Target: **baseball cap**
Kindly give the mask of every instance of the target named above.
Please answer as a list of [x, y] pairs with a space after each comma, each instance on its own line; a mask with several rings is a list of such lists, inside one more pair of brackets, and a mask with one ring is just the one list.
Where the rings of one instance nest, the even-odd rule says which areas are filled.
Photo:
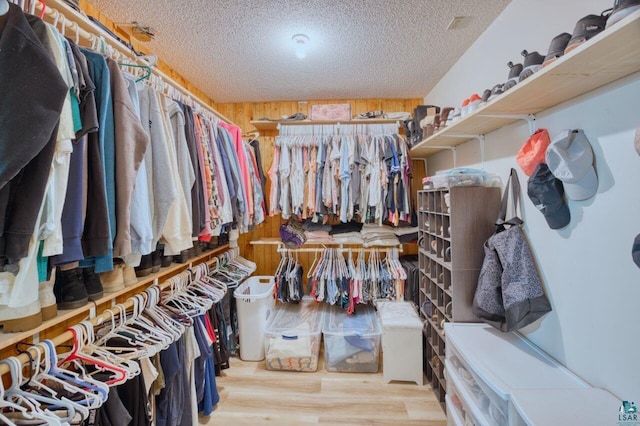
[[640, 267], [640, 234], [635, 237], [632, 248], [632, 257], [635, 264], [639, 267]]
[[587, 138], [581, 129], [566, 130], [561, 133], [552, 141], [547, 150], [546, 161], [552, 173], [563, 182], [567, 196], [574, 200], [585, 200], [592, 197], [596, 193], [598, 186], [598, 179], [593, 166], [593, 153], [592, 148]]
[[532, 135], [530, 137], [521, 148], [516, 157], [516, 161], [527, 176], [531, 176], [539, 163], [545, 162], [545, 156], [547, 148], [550, 143], [549, 135], [546, 129], [539, 129]]
[[548, 224], [551, 229], [559, 229], [568, 225], [570, 221], [570, 212], [563, 198], [564, 191], [562, 182], [553, 175], [549, 169], [546, 163], [539, 163], [536, 167], [528, 182], [528, 196], [536, 207], [544, 216]]

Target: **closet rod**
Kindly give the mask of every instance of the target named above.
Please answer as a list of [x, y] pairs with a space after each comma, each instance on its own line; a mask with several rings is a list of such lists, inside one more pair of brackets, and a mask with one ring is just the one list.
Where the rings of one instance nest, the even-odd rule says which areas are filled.
[[[88, 320], [94, 327], [102, 324], [111, 319], [113, 315], [113, 311], [112, 308], [106, 310], [94, 318]], [[50, 339], [55, 347], [63, 344], [74, 338], [72, 332], [68, 330], [59, 335]], [[25, 353], [21, 353], [15, 356], [21, 363], [23, 365], [28, 365], [32, 358], [38, 355], [33, 346], [26, 350], [31, 354], [31, 357]], [[223, 253], [210, 254], [212, 257], [202, 259], [196, 263], [189, 263], [186, 269], [175, 275], [176, 276], [187, 271], [196, 265], [198, 265], [206, 262], [208, 265], [214, 261], [217, 261], [217, 256]], [[162, 290], [166, 289], [171, 285], [167, 282], [170, 278], [158, 284], [156, 279], [149, 287], [156, 285]], [[133, 298], [131, 297], [119, 304], [126, 309], [132, 308], [134, 305]], [[5, 364], [0, 364], [0, 377], [10, 372], [9, 366]], [[143, 293], [141, 291], [135, 294]]]
[[333, 247], [322, 247], [312, 248], [308, 247], [298, 248], [291, 248], [293, 249], [279, 247], [277, 250], [280, 253], [289, 253], [287, 252], [296, 253], [320, 253], [326, 250], [336, 250], [341, 253], [349, 252], [350, 251], [355, 252], [359, 252], [363, 250], [367, 253], [376, 252], [385, 252], [390, 253], [394, 248], [398, 254], [403, 252], [403, 246], [394, 246], [392, 247], [368, 248], [355, 248]]
[[[39, 11], [44, 7], [46, 16], [53, 21], [58, 16], [64, 17], [63, 24], [64, 26], [75, 33], [76, 29], [80, 37], [90, 43], [102, 39], [112, 47], [137, 62], [138, 57], [128, 48], [121, 43], [108, 33], [93, 23], [84, 15], [75, 10], [63, 2], [63, 0], [48, 0], [44, 6], [38, 1], [35, 8]], [[184, 94], [196, 100], [199, 105], [224, 121], [230, 124], [236, 124], [216, 110], [200, 97], [195, 94], [164, 72], [153, 66], [152, 72], [171, 84], [175, 88]]]

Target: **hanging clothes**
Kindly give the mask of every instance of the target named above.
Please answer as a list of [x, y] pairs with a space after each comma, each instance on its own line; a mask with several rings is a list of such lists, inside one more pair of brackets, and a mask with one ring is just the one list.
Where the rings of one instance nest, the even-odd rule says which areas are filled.
[[405, 139], [396, 134], [362, 134], [358, 126], [344, 126], [337, 135], [311, 135], [289, 134], [283, 129], [277, 138], [273, 162], [269, 172], [271, 182], [270, 197], [270, 216], [281, 212], [284, 219], [296, 214], [301, 220], [311, 216], [316, 223], [328, 214], [343, 222], [348, 222], [355, 218], [361, 222], [381, 224], [385, 222], [398, 227], [400, 221], [407, 222], [411, 220], [412, 208], [408, 187], [411, 178], [407, 144]]

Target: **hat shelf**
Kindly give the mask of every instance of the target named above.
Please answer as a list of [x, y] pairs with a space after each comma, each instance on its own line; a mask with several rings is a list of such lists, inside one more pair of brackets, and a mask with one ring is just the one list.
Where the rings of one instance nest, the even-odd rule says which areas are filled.
[[425, 373], [441, 404], [444, 405], [446, 389], [444, 370], [445, 340], [443, 327], [446, 322], [478, 322], [471, 309], [473, 296], [482, 262], [483, 244], [494, 231], [494, 221], [498, 214], [500, 202], [500, 189], [495, 187], [468, 186], [418, 191], [418, 199], [420, 290], [420, 314], [425, 324], [423, 335], [425, 340], [424, 367]]
[[536, 114], [625, 77], [640, 71], [640, 9], [568, 53], [499, 96], [493, 97], [475, 111], [412, 147], [411, 154], [414, 158], [430, 156], [448, 147], [455, 147], [475, 137], [489, 133], [530, 115]]

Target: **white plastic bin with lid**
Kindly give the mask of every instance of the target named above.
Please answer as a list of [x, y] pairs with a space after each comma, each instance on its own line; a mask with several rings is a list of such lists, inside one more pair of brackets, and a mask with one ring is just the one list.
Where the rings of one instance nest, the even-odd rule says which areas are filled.
[[588, 384], [518, 333], [503, 333], [486, 324], [456, 323], [446, 323], [445, 327], [446, 343], [446, 359], [445, 366], [450, 378], [457, 379], [455, 384], [462, 393], [468, 395], [467, 402], [471, 411], [484, 412], [491, 426], [503, 426], [516, 424], [509, 407], [512, 393], [517, 390], [541, 390], [545, 391], [553, 389], [578, 390], [588, 388]]
[[381, 334], [381, 328], [374, 308], [369, 305], [357, 305], [354, 314], [348, 314], [338, 307], [333, 306], [325, 311], [322, 330], [324, 337], [326, 370], [332, 372], [338, 371], [345, 372], [367, 372], [374, 373], [378, 371]]
[[264, 347], [266, 358], [266, 369], [271, 370], [279, 370], [309, 372], [317, 371], [321, 334], [323, 309], [323, 305], [305, 297], [299, 304], [280, 303], [275, 309], [267, 325], [265, 334]]
[[259, 361], [263, 360], [265, 356], [264, 349], [264, 338], [267, 321], [275, 305], [275, 300], [273, 296], [275, 284], [275, 277], [271, 276], [256, 276], [249, 278], [236, 288], [234, 292], [234, 296], [236, 300], [238, 319], [240, 351], [240, 358], [245, 361]]
[[423, 371], [422, 322], [419, 318], [413, 305], [409, 302], [393, 301], [381, 301], [376, 304], [382, 328], [383, 372], [383, 381], [387, 383], [393, 380], [404, 381], [411, 381], [421, 386], [424, 382]]

